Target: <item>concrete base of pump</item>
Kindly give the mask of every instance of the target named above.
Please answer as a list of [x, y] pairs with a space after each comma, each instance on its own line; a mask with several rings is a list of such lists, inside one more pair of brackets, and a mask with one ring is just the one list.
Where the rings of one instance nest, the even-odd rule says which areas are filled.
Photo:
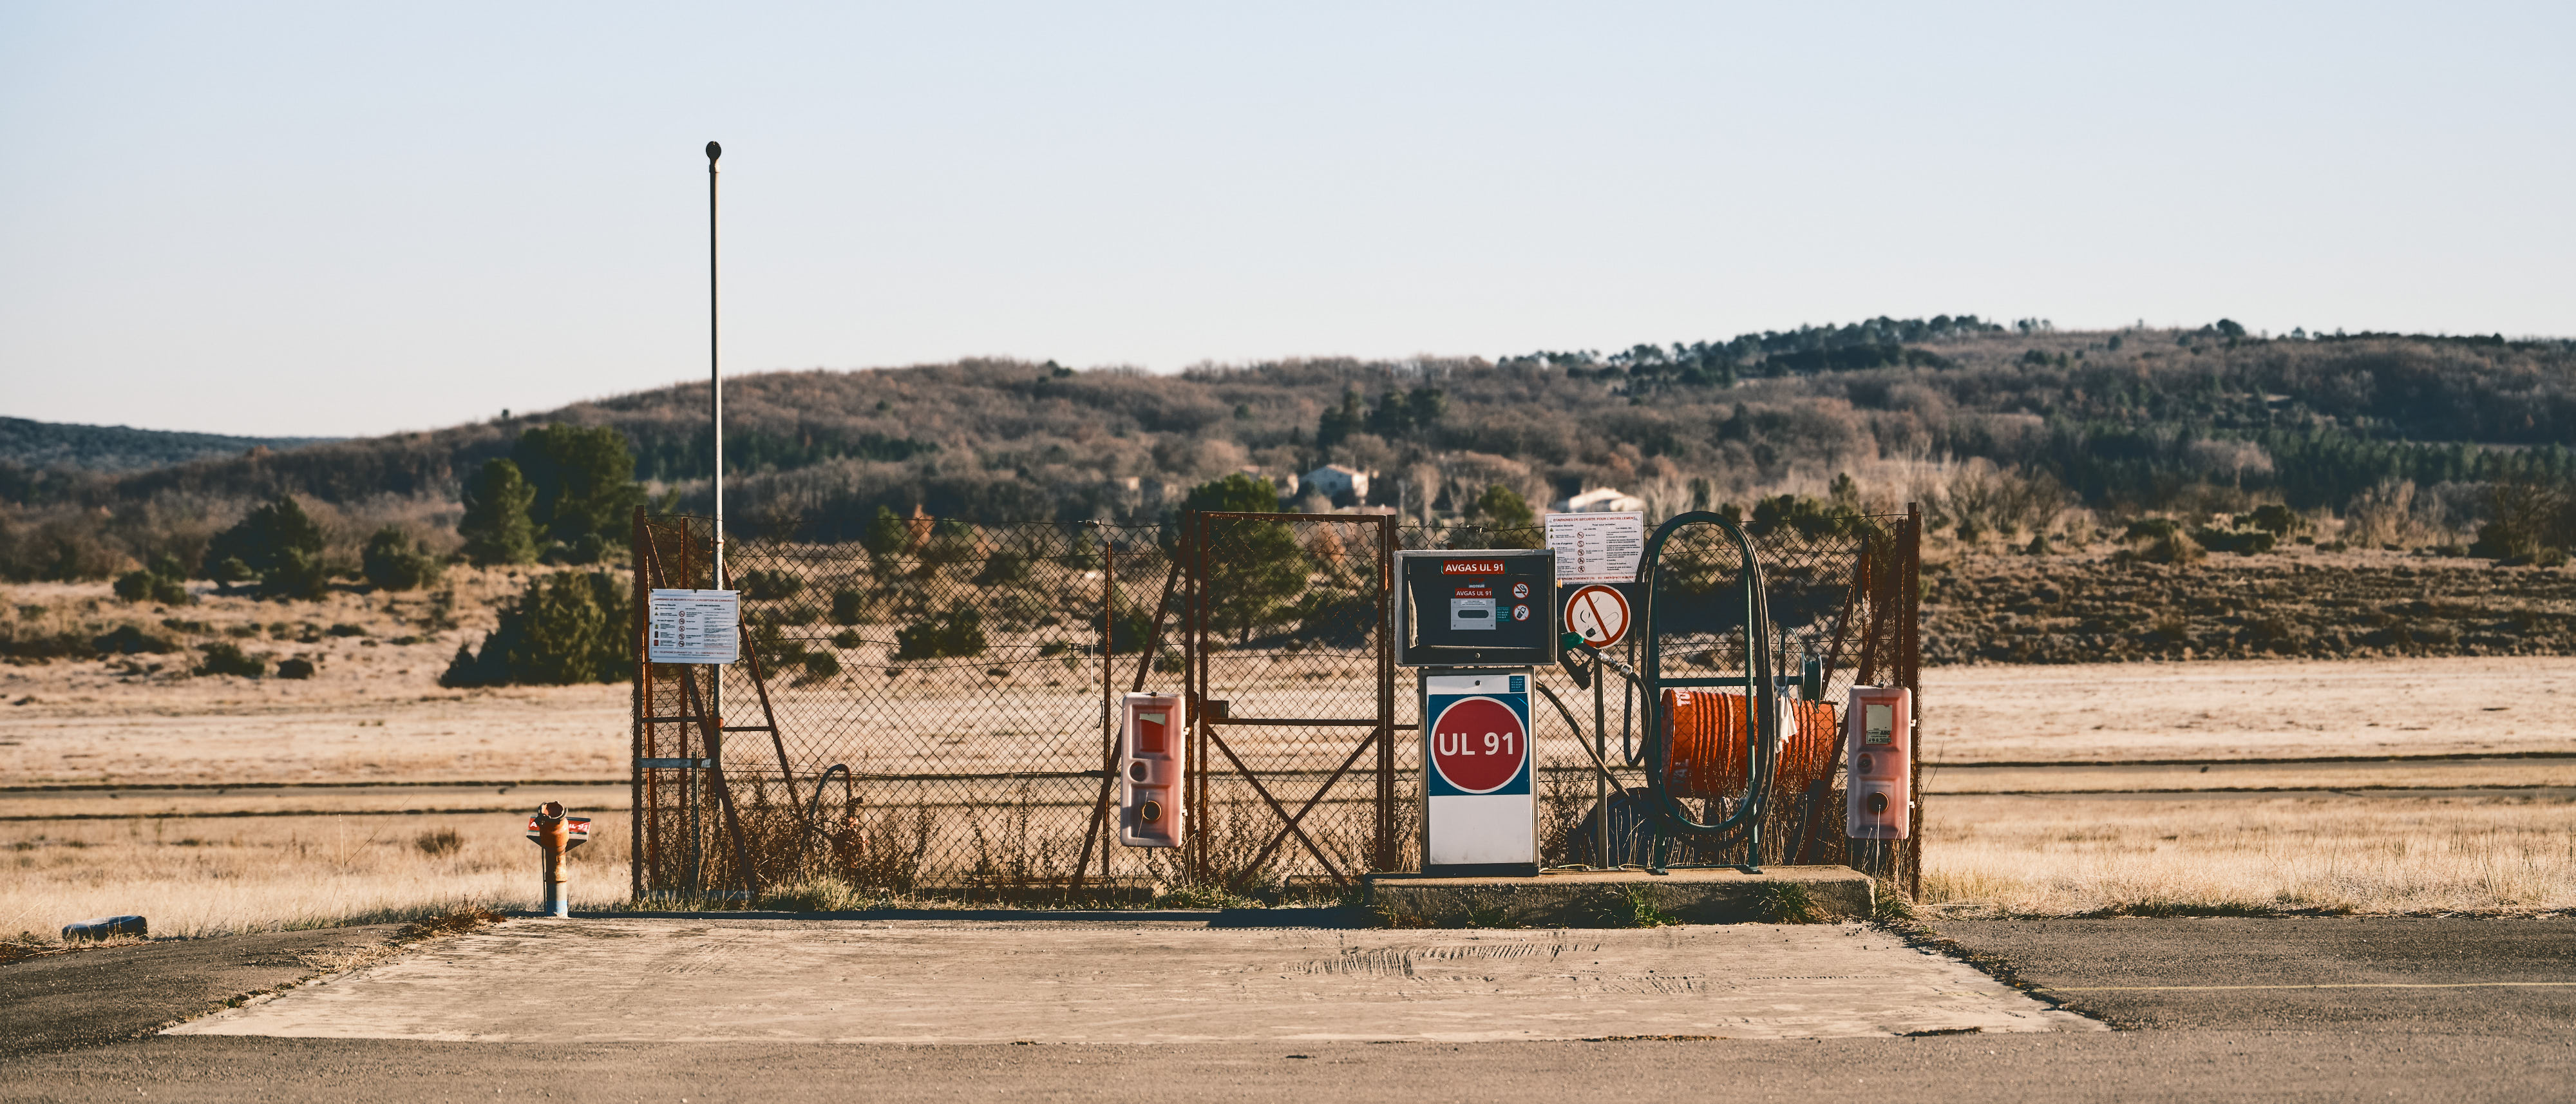
[[1366, 877], [1369, 905], [1385, 922], [1398, 927], [1631, 927], [1647, 923], [1807, 922], [1869, 918], [1873, 912], [1872, 881], [1867, 875], [1844, 866], [1776, 866], [1752, 874], [1733, 869], [1676, 869], [1661, 875], [1636, 870], [1550, 873], [1531, 877], [1444, 877], [1409, 874], [1377, 874]]

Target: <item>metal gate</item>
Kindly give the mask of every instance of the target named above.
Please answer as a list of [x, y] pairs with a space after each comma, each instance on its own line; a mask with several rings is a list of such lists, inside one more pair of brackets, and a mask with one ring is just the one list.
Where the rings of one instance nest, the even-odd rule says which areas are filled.
[[1190, 863], [1198, 876], [1238, 887], [1259, 879], [1323, 878], [1347, 887], [1358, 873], [1405, 868], [1397, 777], [1389, 580], [1395, 532], [1391, 516], [1208, 512], [1192, 517], [1189, 556], [1189, 691], [1196, 720], [1191, 771]]

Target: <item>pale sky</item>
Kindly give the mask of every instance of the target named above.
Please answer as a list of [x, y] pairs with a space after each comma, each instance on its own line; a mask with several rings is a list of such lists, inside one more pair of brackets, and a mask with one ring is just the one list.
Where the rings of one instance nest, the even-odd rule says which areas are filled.
[[6, 4], [0, 12], [0, 415], [247, 434], [347, 435], [418, 429], [704, 377], [706, 140], [723, 141], [727, 370], [898, 365], [982, 354], [1161, 369], [1297, 355], [1487, 354], [1696, 340], [1887, 314], [2051, 318], [2062, 328], [2239, 320], [2250, 327], [2575, 335], [2576, 5], [1630, 5], [478, 5]]

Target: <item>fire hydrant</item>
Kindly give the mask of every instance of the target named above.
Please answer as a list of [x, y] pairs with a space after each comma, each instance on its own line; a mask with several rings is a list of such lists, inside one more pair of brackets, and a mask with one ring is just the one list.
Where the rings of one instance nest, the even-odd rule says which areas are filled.
[[569, 913], [565, 857], [569, 851], [588, 841], [589, 818], [566, 817], [562, 803], [549, 801], [543, 804], [528, 823], [528, 838], [540, 847], [542, 858], [543, 912], [552, 917], [568, 917]]

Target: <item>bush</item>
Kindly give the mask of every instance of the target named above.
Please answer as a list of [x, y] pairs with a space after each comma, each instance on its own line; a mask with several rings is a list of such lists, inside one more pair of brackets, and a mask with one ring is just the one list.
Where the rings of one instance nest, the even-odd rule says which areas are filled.
[[312, 678], [317, 670], [315, 664], [308, 659], [300, 658], [290, 658], [279, 662], [276, 675], [282, 679], [294, 679], [299, 680]]
[[2145, 518], [2129, 522], [2123, 533], [2123, 540], [2158, 540], [2170, 537], [2182, 531], [2180, 523], [2168, 518]]
[[378, 530], [365, 544], [362, 555], [362, 573], [378, 590], [406, 592], [435, 582], [441, 573], [443, 564], [430, 550], [426, 542], [412, 540], [400, 527], [389, 525]]
[[2189, 535], [2177, 531], [2168, 533], [2154, 540], [2140, 554], [2140, 558], [2149, 562], [2178, 565], [2192, 563], [2205, 558], [2206, 550]]
[[241, 522], [217, 535], [209, 545], [204, 561], [207, 574], [226, 584], [255, 578], [261, 597], [317, 599], [326, 591], [328, 574], [322, 560], [324, 537], [319, 527], [303, 511], [293, 496], [283, 496], [250, 512]]
[[91, 640], [91, 648], [98, 653], [114, 655], [119, 654], [128, 655], [141, 653], [164, 654], [178, 650], [178, 646], [170, 640], [147, 633], [132, 625], [125, 625]]
[[934, 617], [900, 628], [897, 633], [898, 648], [893, 658], [897, 660], [974, 657], [983, 654], [988, 646], [979, 613], [971, 607], [959, 606], [943, 616]]
[[2240, 524], [2250, 528], [2267, 532], [2278, 538], [2285, 538], [2295, 533], [2304, 531], [2308, 525], [2307, 519], [2286, 506], [2278, 504], [2267, 504], [2256, 509], [2240, 518]]
[[844, 588], [835, 591], [832, 597], [831, 619], [833, 623], [846, 626], [858, 624], [861, 620], [865, 602], [865, 594], [855, 589]]
[[516, 464], [507, 459], [492, 459], [468, 479], [463, 493], [464, 513], [458, 527], [467, 559], [481, 566], [529, 563], [537, 557], [536, 531], [528, 511], [536, 496]]
[[801, 592], [804, 583], [801, 578], [781, 571], [762, 569], [753, 569], [741, 573], [735, 580], [745, 599], [757, 601], [774, 601], [787, 599]]
[[836, 655], [830, 652], [808, 652], [802, 659], [805, 681], [811, 681], [824, 679], [839, 675], [841, 671], [841, 665]]
[[2262, 529], [2242, 530], [2225, 530], [2203, 527], [2192, 530], [2190, 538], [2209, 551], [2250, 555], [2271, 551], [2275, 546], [2275, 534]]
[[183, 605], [193, 603], [194, 598], [185, 588], [186, 567], [175, 557], [165, 553], [153, 557], [144, 569], [129, 573], [117, 579], [112, 589], [119, 599], [129, 602], [150, 601], [166, 605]]
[[228, 675], [255, 679], [264, 676], [267, 664], [264, 659], [246, 654], [237, 646], [227, 641], [205, 645], [201, 650], [204, 657], [194, 673], [200, 675]]
[[622, 681], [631, 674], [634, 655], [632, 598], [628, 587], [609, 573], [567, 572], [538, 576], [500, 614], [499, 624], [485, 638], [479, 651], [462, 646], [439, 683], [450, 688], [515, 684], [550, 685]]

